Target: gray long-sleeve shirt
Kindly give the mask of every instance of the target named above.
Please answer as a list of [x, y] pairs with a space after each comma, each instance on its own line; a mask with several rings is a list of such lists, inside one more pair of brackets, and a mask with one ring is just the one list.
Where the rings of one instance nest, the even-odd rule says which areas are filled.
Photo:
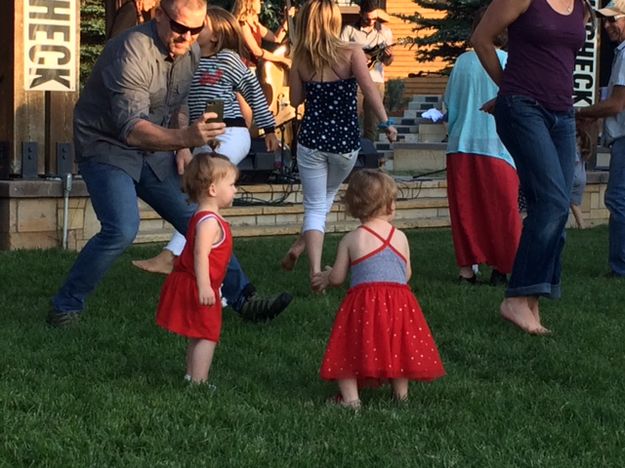
[[172, 59], [157, 33], [156, 24], [152, 21], [126, 31], [108, 42], [96, 63], [76, 105], [74, 113], [74, 137], [78, 162], [88, 160], [112, 165], [124, 169], [134, 180], [139, 181], [144, 159], [161, 180], [170, 172], [173, 155], [170, 151], [155, 152], [128, 145], [127, 138], [137, 122], [143, 119], [163, 127], [170, 127], [172, 115], [185, 102], [196, 66], [199, 60], [199, 48], [195, 43], [189, 53]]

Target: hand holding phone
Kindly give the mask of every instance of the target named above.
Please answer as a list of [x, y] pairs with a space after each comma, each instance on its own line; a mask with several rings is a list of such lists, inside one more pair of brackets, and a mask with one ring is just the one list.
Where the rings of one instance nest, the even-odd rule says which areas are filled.
[[223, 122], [224, 105], [224, 101], [220, 100], [211, 100], [206, 103], [205, 112], [206, 113], [210, 112], [218, 114], [216, 118], [207, 119], [206, 122], [208, 123], [219, 122]]

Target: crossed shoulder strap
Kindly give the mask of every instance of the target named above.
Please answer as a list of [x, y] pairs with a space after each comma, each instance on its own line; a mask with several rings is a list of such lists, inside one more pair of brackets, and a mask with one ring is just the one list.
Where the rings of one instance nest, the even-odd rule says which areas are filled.
[[386, 239], [385, 239], [376, 232], [367, 226], [363, 225], [358, 226], [371, 234], [382, 242], [380, 246], [368, 253], [351, 262], [352, 265], [359, 263], [375, 255], [383, 250], [388, 247], [397, 255], [406, 262], [406, 259], [403, 254], [396, 249], [390, 242], [392, 239], [396, 230], [394, 226], [391, 226], [391, 229]]

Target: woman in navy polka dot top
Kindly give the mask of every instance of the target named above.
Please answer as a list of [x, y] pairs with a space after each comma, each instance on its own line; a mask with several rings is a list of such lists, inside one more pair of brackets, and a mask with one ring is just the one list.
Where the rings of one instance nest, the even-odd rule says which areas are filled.
[[304, 197], [304, 222], [301, 236], [291, 247], [282, 261], [282, 268], [292, 271], [298, 258], [305, 249], [309, 257], [310, 277], [320, 272], [326, 218], [340, 185], [353, 169], [360, 147], [356, 102], [357, 85], [361, 88], [366, 99], [373, 103], [380, 121], [386, 123], [381, 125], [391, 142], [396, 139], [397, 131], [390, 123], [379, 94], [370, 77], [364, 52], [356, 45], [340, 40], [341, 16], [338, 6], [331, 0], [312, 0], [303, 5], [297, 16], [297, 34], [293, 55], [293, 65], [289, 78], [291, 104], [295, 107], [305, 102], [305, 113], [298, 137], [297, 159]]

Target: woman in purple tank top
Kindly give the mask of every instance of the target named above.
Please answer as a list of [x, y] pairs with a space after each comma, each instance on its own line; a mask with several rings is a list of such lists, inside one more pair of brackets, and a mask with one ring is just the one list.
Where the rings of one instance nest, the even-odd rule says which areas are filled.
[[[565, 240], [565, 225], [568, 218], [571, 188], [575, 161], [575, 125], [572, 96], [575, 58], [585, 39], [585, 25], [592, 11], [585, 0], [493, 0], [471, 39], [478, 57], [489, 75], [500, 88], [497, 98], [485, 104], [482, 109], [495, 115], [498, 134], [512, 156], [517, 167], [521, 188], [527, 199], [527, 214], [508, 287], [500, 309], [501, 315], [526, 332], [541, 335], [548, 334], [549, 330], [542, 325], [539, 310], [539, 297], [556, 298], [560, 297], [561, 254]], [[505, 71], [501, 66], [496, 54], [494, 40], [506, 27], [509, 31], [509, 54]]]

